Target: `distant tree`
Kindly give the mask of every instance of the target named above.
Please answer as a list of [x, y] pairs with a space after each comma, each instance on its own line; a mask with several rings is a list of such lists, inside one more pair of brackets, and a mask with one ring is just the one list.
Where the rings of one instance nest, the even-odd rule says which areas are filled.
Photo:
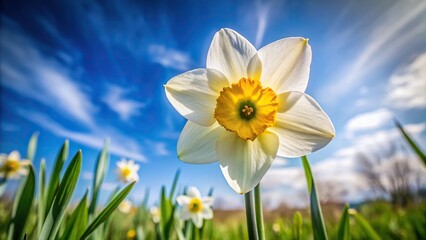
[[424, 177], [425, 171], [406, 149], [405, 147], [397, 142], [393, 142], [386, 148], [382, 149], [378, 149], [374, 152], [364, 153], [358, 153], [356, 157], [359, 164], [359, 171], [365, 178], [372, 190], [376, 193], [376, 197], [388, 198], [394, 205], [405, 206], [414, 201], [419, 197], [418, 193], [424, 188]]

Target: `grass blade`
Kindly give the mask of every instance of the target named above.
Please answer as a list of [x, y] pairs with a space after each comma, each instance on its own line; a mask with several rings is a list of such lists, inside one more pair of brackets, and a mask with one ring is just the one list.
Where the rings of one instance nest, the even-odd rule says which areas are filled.
[[45, 217], [46, 217], [54, 199], [54, 197], [58, 188], [60, 180], [60, 174], [64, 163], [68, 157], [69, 145], [69, 141], [67, 140], [66, 139], [60, 150], [55, 161], [53, 170], [50, 179], [47, 191], [47, 193], [45, 205]]
[[87, 198], [88, 192], [87, 190], [85, 194], [72, 214], [71, 215], [68, 222], [67, 223], [63, 236], [60, 238], [63, 240], [70, 240], [79, 239], [79, 236], [84, 232], [87, 227], [88, 221], [88, 215]]
[[36, 153], [38, 138], [39, 134], [40, 133], [36, 132], [31, 136], [29, 143], [28, 142], [27, 155], [27, 159], [31, 161], [33, 161], [34, 157]]
[[298, 211], [294, 214], [293, 219], [293, 236], [295, 240], [300, 240], [302, 235], [302, 227], [303, 221], [301, 213]]
[[35, 192], [35, 177], [34, 170], [33, 166], [29, 166], [29, 171], [28, 175], [24, 179], [15, 197], [15, 200], [13, 208], [11, 224], [9, 230], [8, 239], [22, 239], [24, 236], [24, 230], [33, 204], [33, 200]]
[[39, 189], [38, 198], [37, 225], [37, 236], [39, 236], [41, 232], [43, 223], [44, 222], [45, 212], [45, 178], [46, 174], [45, 169], [45, 159], [42, 159], [40, 164], [39, 175]]
[[109, 154], [108, 156], [109, 141], [105, 140], [103, 149], [102, 150], [99, 155], [97, 160], [95, 172], [95, 176], [93, 182], [93, 186], [92, 197], [89, 209], [89, 215], [91, 219], [95, 213], [97, 205], [97, 202], [102, 183], [107, 172], [109, 163]]
[[82, 154], [80, 149], [72, 160], [67, 168], [65, 173], [61, 181], [54, 199], [53, 205], [51, 206], [45, 221], [42, 228], [40, 239], [55, 239], [57, 233], [62, 220], [76, 186], [79, 176], [81, 170], [82, 162]]
[[129, 193], [133, 187], [135, 183], [136, 182], [133, 182], [123, 189], [120, 193], [116, 195], [113, 199], [106, 207], [94, 220], [88, 227], [84, 232], [80, 238], [80, 239], [84, 239], [88, 237], [92, 232], [104, 222], [108, 219], [108, 218], [125, 198]]
[[350, 221], [349, 214], [348, 209], [349, 211], [349, 205], [346, 204], [343, 210], [343, 212], [339, 222], [338, 232], [337, 235], [339, 240], [349, 240], [350, 238]]
[[373, 240], [381, 240], [381, 238], [371, 226], [366, 219], [359, 214], [358, 213], [356, 210], [351, 209], [347, 211], [349, 212], [349, 214], [353, 217], [355, 221], [362, 230], [368, 239]]
[[401, 132], [406, 140], [410, 146], [422, 161], [426, 168], [426, 156], [420, 148], [410, 136], [411, 135], [408, 135], [398, 120], [395, 119], [395, 123], [398, 128]]
[[180, 174], [181, 170], [180, 172], [180, 169], [178, 169], [175, 174], [174, 179], [172, 185], [172, 186], [169, 198], [172, 199], [173, 199], [173, 196], [175, 192], [177, 184]]
[[312, 224], [314, 236], [315, 240], [324, 240], [328, 239], [322, 213], [321, 208], [317, 194], [314, 180], [310, 166], [307, 157], [303, 155], [302, 160], [304, 169], [307, 182], [309, 196], [310, 200], [310, 204]]

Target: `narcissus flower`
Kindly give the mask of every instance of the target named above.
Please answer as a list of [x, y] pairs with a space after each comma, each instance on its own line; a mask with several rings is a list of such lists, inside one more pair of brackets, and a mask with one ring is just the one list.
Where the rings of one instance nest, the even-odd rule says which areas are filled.
[[158, 207], [154, 206], [150, 208], [150, 212], [152, 220], [155, 223], [159, 223], [160, 221], [160, 209]]
[[120, 212], [125, 213], [123, 214], [127, 214], [130, 213], [133, 207], [133, 205], [129, 200], [125, 200], [121, 202], [118, 208]]
[[132, 160], [128, 160], [122, 159], [117, 163], [117, 167], [116, 171], [119, 179], [120, 180], [126, 183], [129, 182], [138, 181], [139, 179], [138, 173], [137, 173], [139, 169], [139, 165], [134, 163], [134, 161]]
[[16, 179], [27, 174], [28, 172], [27, 166], [31, 164], [30, 160], [21, 159], [20, 153], [17, 151], [12, 151], [9, 155], [5, 155], [5, 154], [0, 155], [0, 178]]
[[243, 194], [253, 189], [260, 181], [277, 155], [283, 157], [300, 157], [316, 151], [329, 143], [334, 136], [335, 130], [329, 118], [314, 99], [305, 93], [309, 76], [312, 52], [307, 39], [298, 37], [281, 39], [266, 46], [257, 51], [246, 39], [231, 29], [223, 29], [215, 34], [207, 55], [206, 68], [192, 70], [172, 78], [165, 86], [167, 98], [178, 112], [188, 120], [179, 138], [177, 149], [179, 158], [185, 162], [198, 164], [219, 161], [222, 172], [229, 185], [237, 192]]
[[178, 217], [183, 220], [187, 220], [191, 219], [194, 224], [197, 228], [201, 228], [203, 223], [203, 219], [213, 219], [213, 212], [211, 208], [213, 201], [213, 197], [201, 197], [200, 193], [198, 189], [194, 187], [189, 187], [186, 195], [182, 195], [177, 197], [177, 201], [180, 207], [178, 210]]

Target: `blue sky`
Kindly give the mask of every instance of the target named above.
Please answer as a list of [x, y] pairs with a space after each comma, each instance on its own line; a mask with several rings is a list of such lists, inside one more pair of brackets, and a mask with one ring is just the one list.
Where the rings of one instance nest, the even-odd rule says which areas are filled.
[[[362, 181], [356, 167], [357, 153], [378, 151], [393, 141], [399, 141], [400, 137], [391, 122], [395, 115], [415, 137], [421, 146], [425, 146], [426, 120], [426, 1], [210, 1], [110, 1], [66, 1], [44, 4], [34, 1], [7, 1], [2, 4], [0, 41], [1, 105], [0, 152], [6, 153], [16, 149], [24, 154], [28, 139], [34, 131], [40, 132], [39, 145], [35, 165], [44, 157], [49, 169], [61, 144], [66, 138], [70, 139], [72, 156], [81, 147], [84, 161], [83, 177], [76, 195], [80, 196], [90, 184], [94, 162], [105, 138], [111, 139], [111, 158], [110, 169], [104, 189], [106, 196], [117, 183], [114, 172], [115, 164], [121, 157], [134, 159], [140, 163], [140, 180], [129, 198], [139, 202], [148, 187], [154, 195], [152, 201], [156, 200], [161, 184], [170, 185], [175, 171], [182, 168], [180, 186], [195, 185], [205, 194], [212, 185], [220, 202], [227, 202], [226, 208], [242, 206], [242, 197], [233, 192], [222, 176], [218, 163], [203, 165], [191, 165], [180, 162], [176, 155], [177, 138], [186, 120], [177, 113], [166, 99], [163, 85], [173, 76], [195, 68], [204, 67], [208, 48], [215, 32], [224, 27], [233, 28], [259, 48], [284, 37], [300, 36], [309, 38], [313, 53], [310, 77], [307, 93], [314, 97], [328, 114], [336, 127], [336, 138], [326, 147], [310, 156], [318, 181], [331, 181], [337, 185], [351, 189], [343, 198], [348, 201], [357, 201], [369, 195], [368, 189]], [[297, 205], [304, 190], [304, 179], [299, 159], [277, 159], [262, 182], [265, 200], [271, 207], [282, 201]]]

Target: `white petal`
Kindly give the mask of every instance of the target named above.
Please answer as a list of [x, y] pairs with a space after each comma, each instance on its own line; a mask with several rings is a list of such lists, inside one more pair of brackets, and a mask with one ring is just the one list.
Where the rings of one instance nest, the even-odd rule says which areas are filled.
[[191, 218], [194, 224], [197, 228], [201, 228], [203, 223], [203, 220], [201, 214], [191, 214]]
[[201, 214], [202, 218], [205, 219], [212, 219], [213, 217], [213, 212], [211, 208], [203, 208]]
[[189, 187], [187, 191], [187, 195], [192, 198], [200, 198], [201, 196], [199, 190], [195, 187]]
[[238, 193], [243, 194], [253, 189], [258, 184], [269, 168], [273, 160], [276, 156], [279, 144], [278, 137], [273, 133], [267, 132], [257, 137], [254, 141], [244, 140], [240, 138], [235, 134], [230, 132], [224, 132], [219, 138], [216, 144], [217, 154], [219, 163], [220, 163], [222, 172], [229, 185]]
[[251, 59], [248, 65], [247, 72], [249, 78], [253, 80], [260, 80], [261, 75], [262, 71], [262, 63], [258, 54], [256, 53]]
[[166, 95], [168, 99], [175, 109], [184, 117], [191, 121], [203, 126], [210, 126], [216, 121], [214, 118], [214, 112], [216, 105], [216, 100], [223, 88], [229, 85], [228, 81], [225, 76], [218, 71], [213, 69], [197, 69], [181, 74], [173, 78], [165, 85]]
[[203, 127], [195, 123], [188, 121], [185, 126], [180, 135], [177, 146], [178, 158], [185, 162], [197, 164], [209, 163], [217, 161], [215, 146], [217, 140], [220, 134], [226, 130], [222, 127], [216, 122], [216, 123], [209, 127]]
[[276, 125], [268, 129], [278, 134], [280, 141], [280, 147], [278, 153], [279, 156], [286, 157], [298, 157], [306, 155], [315, 151], [325, 146], [331, 141], [335, 134], [335, 130], [331, 121], [315, 100], [308, 95], [300, 92], [288, 92], [279, 95], [279, 107], [276, 120]]
[[187, 220], [191, 218], [191, 214], [187, 208], [178, 208], [178, 217], [183, 220]]
[[183, 206], [187, 206], [190, 202], [191, 198], [185, 195], [181, 195], [177, 197], [176, 200], [177, 201], [179, 205]]
[[203, 206], [207, 207], [205, 206], [212, 206], [214, 201], [213, 197], [205, 197], [201, 198], [201, 201], [203, 205]]
[[12, 160], [18, 160], [18, 162], [21, 158], [20, 153], [17, 151], [13, 151], [9, 154], [8, 158]]
[[247, 77], [247, 67], [251, 58], [256, 52], [256, 50], [250, 42], [242, 36], [233, 30], [229, 29], [222, 29], [216, 33], [212, 41], [208, 52], [206, 64], [208, 68], [212, 68], [220, 71], [226, 76], [230, 83], [237, 82], [242, 78]]
[[307, 43], [307, 39], [301, 38], [285, 38], [272, 43], [262, 48], [258, 52], [259, 56], [262, 62], [262, 72], [261, 81], [264, 86], [273, 89], [278, 94], [289, 91], [297, 91], [304, 92], [306, 89], [309, 77], [311, 60], [312, 56], [311, 47]]

